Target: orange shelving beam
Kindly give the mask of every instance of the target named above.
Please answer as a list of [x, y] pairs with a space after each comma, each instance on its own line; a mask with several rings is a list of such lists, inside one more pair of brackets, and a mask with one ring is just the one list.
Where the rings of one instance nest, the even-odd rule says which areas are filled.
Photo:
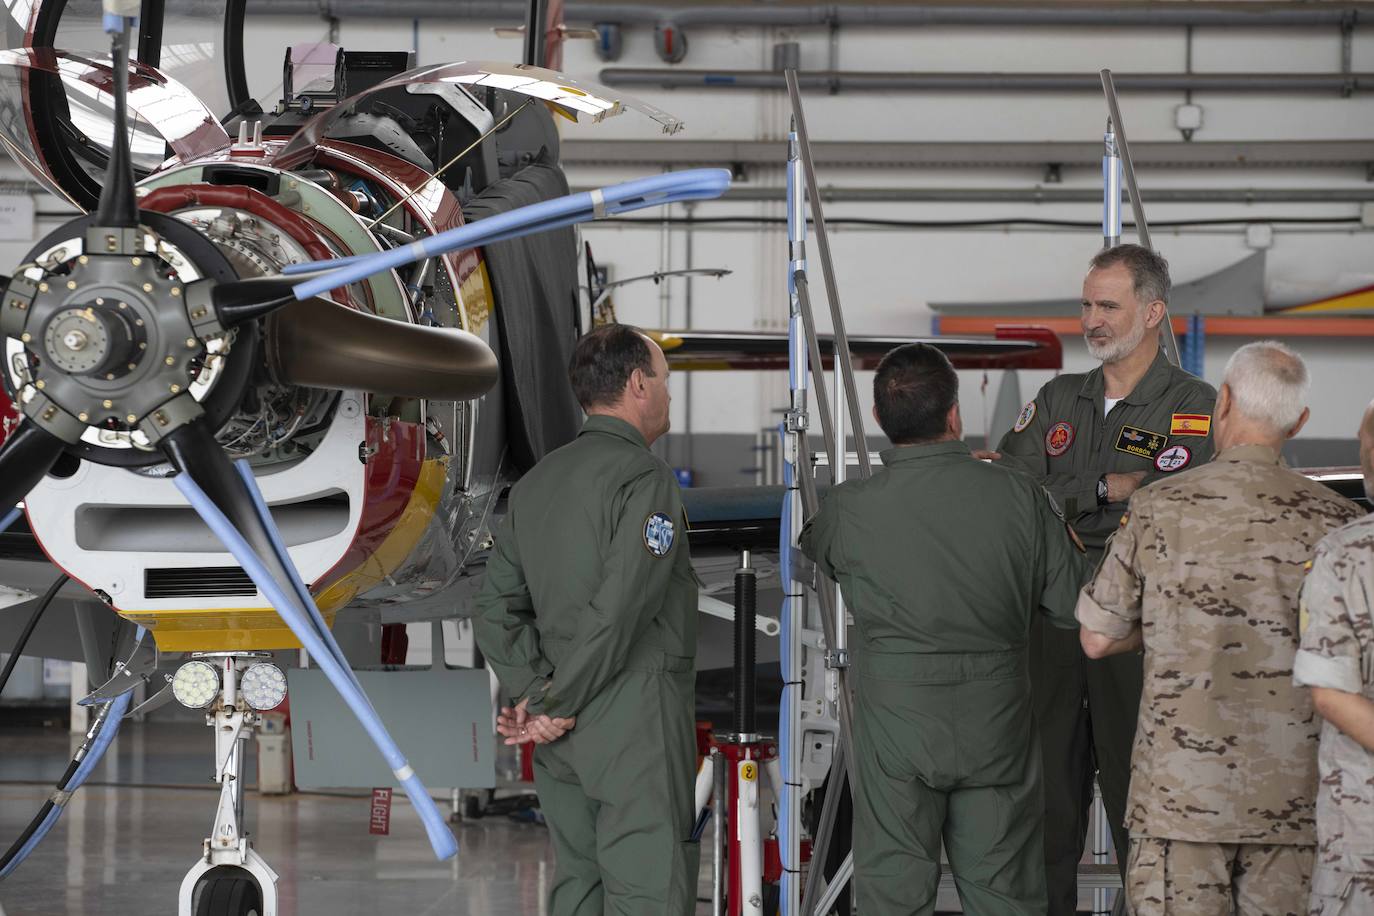
[[[1374, 337], [1374, 318], [1325, 317], [1203, 316], [1204, 333], [1210, 336], [1260, 337]], [[1042, 326], [1064, 336], [1081, 335], [1081, 327], [1078, 318], [1063, 316], [1030, 317], [1019, 316], [936, 316], [934, 324], [936, 334], [955, 336], [993, 334], [998, 326], [1012, 324]], [[1176, 335], [1182, 335], [1188, 332], [1188, 318], [1175, 316], [1171, 319]]]

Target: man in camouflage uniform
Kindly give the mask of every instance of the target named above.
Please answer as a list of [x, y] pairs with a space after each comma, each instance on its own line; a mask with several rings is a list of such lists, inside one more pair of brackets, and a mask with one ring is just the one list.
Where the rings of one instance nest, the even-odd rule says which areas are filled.
[[[1170, 364], [1158, 344], [1171, 284], [1166, 262], [1153, 251], [1129, 243], [1099, 253], [1083, 283], [1081, 325], [1089, 351], [1103, 365], [1085, 374], [1063, 374], [1048, 382], [1025, 408], [994, 454], [979, 453], [1027, 472], [1054, 496], [1096, 565], [1108, 536], [1115, 531], [1132, 493], [1143, 485], [1205, 463], [1212, 457], [1211, 418], [1216, 392], [1205, 382]], [[1046, 861], [1051, 916], [1070, 916], [1077, 908], [1077, 867], [1083, 853], [1096, 772], [1123, 876], [1128, 847], [1124, 825], [1132, 743], [1141, 688], [1141, 658], [1136, 652], [1101, 660], [1085, 660], [1076, 634], [1034, 621], [1031, 634], [1031, 679], [1045, 765]]]
[[1284, 466], [1279, 450], [1306, 422], [1307, 371], [1299, 357], [1278, 342], [1259, 342], [1241, 348], [1228, 364], [1216, 407], [1218, 457], [1211, 463], [1137, 491], [1094, 579], [1083, 591], [1076, 609], [1084, 651], [1093, 658], [1145, 646], [1145, 683], [1135, 739], [1127, 823], [1132, 836], [1127, 879], [1128, 898], [1137, 916], [1298, 916], [1306, 909], [1313, 854], [1316, 725], [1309, 696], [1291, 683], [1298, 638], [1297, 600], [1304, 568], [1321, 537], [1362, 514], [1357, 505]]
[[[1323, 719], [1318, 756], [1317, 849], [1310, 904], [1311, 916], [1351, 916], [1374, 913], [1374, 517], [1364, 517], [1331, 534], [1320, 543], [1301, 596], [1301, 644], [1294, 663], [1294, 683], [1311, 688], [1314, 706]], [[1366, 494], [1374, 501], [1374, 406], [1365, 411], [1359, 435]]]
[[976, 461], [962, 439], [957, 376], [945, 355], [927, 344], [898, 347], [884, 358], [874, 379], [875, 416], [894, 446], [881, 452], [885, 468], [866, 480], [849, 480], [834, 488], [801, 534], [800, 547], [829, 576], [838, 580], [855, 617], [855, 798], [854, 861], [857, 910], [867, 916], [927, 916], [935, 911], [942, 839], [965, 913], [989, 916], [1043, 916], [1046, 908], [1040, 756], [1028, 688], [1027, 645], [1031, 618], [1041, 616], [1076, 633], [1073, 605], [1090, 568], [1046, 492], [1024, 475]]

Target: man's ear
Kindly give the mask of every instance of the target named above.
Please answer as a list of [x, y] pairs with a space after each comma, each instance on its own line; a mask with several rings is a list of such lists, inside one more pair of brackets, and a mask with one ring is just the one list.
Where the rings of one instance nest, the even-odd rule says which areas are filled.
[[1167, 305], [1161, 300], [1155, 299], [1146, 306], [1146, 327], [1152, 329], [1158, 327], [1163, 320], [1167, 313]]
[[956, 400], [946, 415], [946, 428], [956, 439], [963, 439], [963, 426], [961, 413], [959, 404]]
[[1301, 429], [1303, 428], [1310, 417], [1310, 408], [1304, 408], [1303, 412], [1294, 426], [1286, 433], [1286, 438], [1291, 439], [1297, 436]]
[[647, 391], [647, 387], [645, 379], [645, 374], [642, 368], [634, 368], [627, 382], [627, 390], [630, 395], [635, 398], [643, 398]]
[[1218, 390], [1218, 394], [1214, 409], [1215, 419], [1219, 423], [1223, 418], [1228, 417], [1233, 405], [1231, 390], [1228, 383], [1223, 382]]

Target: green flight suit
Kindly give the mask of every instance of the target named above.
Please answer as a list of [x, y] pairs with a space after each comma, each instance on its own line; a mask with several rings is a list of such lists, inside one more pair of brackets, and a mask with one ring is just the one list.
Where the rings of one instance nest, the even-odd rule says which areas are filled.
[[[1097, 479], [1105, 473], [1147, 471], [1141, 487], [1168, 474], [1208, 462], [1214, 453], [1210, 425], [1216, 394], [1211, 386], [1169, 363], [1161, 351], [1135, 388], [1104, 417], [1104, 381], [1101, 366], [1085, 374], [1063, 374], [1046, 383], [998, 446], [1003, 463], [1026, 471], [1054, 495], [1096, 566], [1128, 503], [1097, 504]], [[1041, 626], [1033, 629], [1032, 679], [1045, 766], [1046, 862], [1051, 916], [1068, 916], [1076, 911], [1078, 862], [1082, 859], [1091, 803], [1095, 768], [1123, 874], [1128, 852], [1125, 816], [1132, 746], [1142, 687], [1142, 656], [1135, 652], [1094, 661], [1083, 655], [1077, 634]]]
[[1089, 569], [1049, 496], [1026, 476], [975, 460], [964, 442], [949, 441], [883, 450], [884, 471], [834, 487], [801, 535], [801, 548], [840, 585], [854, 619], [856, 797], [854, 835], [856, 909], [866, 916], [934, 913], [943, 840], [965, 913], [1004, 916], [1045, 913], [1046, 895], [1042, 845], [1041, 757], [1032, 720], [1027, 664], [1028, 631], [1038, 608], [1057, 626], [1078, 628], [1073, 613], [1079, 588]]
[[505, 522], [490, 556], [473, 623], [477, 642], [510, 699], [529, 698], [531, 713], [577, 718], [576, 727], [561, 739], [535, 749], [535, 784], [554, 844], [557, 863], [548, 906], [552, 916], [623, 914], [686, 916], [694, 911], [700, 847], [691, 841], [696, 754], [693, 668], [696, 649], [697, 580], [691, 568], [679, 487], [670, 469], [650, 452], [634, 427], [613, 417], [591, 416], [575, 441], [547, 456], [512, 488]]

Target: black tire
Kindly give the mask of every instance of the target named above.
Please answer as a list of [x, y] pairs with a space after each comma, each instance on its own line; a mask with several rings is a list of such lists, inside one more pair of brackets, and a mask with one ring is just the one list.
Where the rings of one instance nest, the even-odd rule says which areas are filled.
[[196, 916], [261, 916], [262, 909], [259, 891], [255, 883], [250, 879], [242, 877], [216, 877], [204, 881], [196, 909]]

